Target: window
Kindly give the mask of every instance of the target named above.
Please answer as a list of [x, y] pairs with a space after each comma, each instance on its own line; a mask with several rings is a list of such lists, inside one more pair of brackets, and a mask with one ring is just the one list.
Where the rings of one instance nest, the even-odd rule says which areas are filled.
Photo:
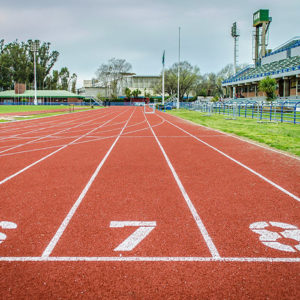
[[296, 88], [296, 79], [292, 79], [291, 82], [291, 86], [292, 90], [294, 88]]

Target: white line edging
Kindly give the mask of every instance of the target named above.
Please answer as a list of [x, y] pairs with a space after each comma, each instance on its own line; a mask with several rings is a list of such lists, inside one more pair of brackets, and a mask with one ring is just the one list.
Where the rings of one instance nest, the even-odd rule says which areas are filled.
[[[205, 128], [209, 130], [215, 131], [222, 134], [219, 136], [227, 137], [225, 136], [231, 137], [250, 144], [260, 147], [269, 151], [270, 151], [286, 156], [290, 158], [295, 159], [300, 161], [300, 158], [292, 154], [284, 152], [284, 150], [280, 151], [282, 150], [275, 149], [270, 146], [261, 144], [260, 142], [256, 141], [249, 140], [249, 138], [245, 137], [237, 136], [236, 134], [232, 133], [225, 132], [211, 127], [206, 126], [201, 124], [195, 123], [192, 121], [185, 119], [179, 117], [174, 115], [168, 115], [175, 118], [186, 121], [186, 122], [191, 124], [194, 125]], [[212, 135], [211, 135], [207, 137], [212, 137]], [[165, 120], [167, 119], [162, 118]]]
[[198, 227], [208, 247], [211, 254], [214, 258], [220, 258], [220, 256], [217, 249], [207, 231], [200, 217], [195, 208], [184, 187], [178, 175], [175, 170], [166, 153], [164, 149], [159, 141], [148, 120], [145, 114], [144, 113], [145, 118], [152, 133], [165, 159], [179, 188], [183, 196]]
[[257, 176], [263, 180], [267, 182], [276, 188], [289, 196], [294, 199], [300, 202], [300, 198], [292, 193], [288, 191], [282, 187], [264, 176], [247, 166], [230, 156], [218, 149], [204, 141], [192, 134], [188, 132], [180, 127], [165, 119], [168, 123], [179, 129], [192, 137], [205, 145], [219, 153], [237, 164], [246, 169]]
[[77, 141], [81, 139], [92, 132], [100, 128], [104, 125], [108, 123], [117, 117], [123, 113], [121, 113], [114, 117], [114, 118], [109, 120], [97, 127], [91, 130], [85, 134], [76, 139], [69, 143], [63, 146], [47, 155], [38, 160], [24, 168], [9, 176], [0, 181], [0, 185], [1, 185], [11, 179], [22, 173], [32, 167], [36, 165], [46, 159], [50, 157], [60, 151], [73, 144]]
[[54, 236], [44, 251], [42, 255], [42, 257], [49, 257], [51, 254], [57, 243], [64, 232], [69, 223], [88, 191], [98, 174], [107, 159], [114, 147], [118, 141], [121, 135], [125, 129], [133, 114], [135, 110], [134, 110], [127, 121], [119, 134], [110, 148], [107, 152], [103, 159], [101, 161], [91, 177], [85, 187], [76, 201], [67, 215]]
[[244, 262], [249, 263], [253, 262], [255, 263], [259, 262], [266, 263], [300, 263], [300, 258], [290, 258], [284, 257], [280, 258], [264, 257], [121, 257], [117, 256], [109, 257], [69, 257], [57, 256], [55, 257], [0, 257], [0, 262]]
[[[92, 122], [95, 120], [93, 119], [78, 124], [68, 128], [64, 129], [58, 131], [41, 137], [35, 138], [32, 140], [30, 140], [22, 144], [19, 144], [11, 147], [1, 151], [0, 152], [1, 155], [3, 153], [9, 151], [13, 149], [27, 145], [39, 141], [48, 137], [53, 137], [53, 136], [70, 130]], [[98, 118], [96, 119], [102, 118], [108, 115], [103, 115], [105, 116], [101, 116]], [[47, 142], [49, 141], [44, 141]]]

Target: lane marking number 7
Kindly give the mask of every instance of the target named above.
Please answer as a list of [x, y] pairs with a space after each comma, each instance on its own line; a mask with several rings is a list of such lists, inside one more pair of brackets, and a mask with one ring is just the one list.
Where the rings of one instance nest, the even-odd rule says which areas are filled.
[[115, 251], [130, 251], [134, 249], [142, 240], [148, 236], [151, 231], [156, 227], [156, 222], [154, 221], [111, 221], [110, 224], [110, 228], [122, 228], [127, 226], [138, 227], [140, 227], [133, 232], [133, 233], [118, 246], [113, 250]]

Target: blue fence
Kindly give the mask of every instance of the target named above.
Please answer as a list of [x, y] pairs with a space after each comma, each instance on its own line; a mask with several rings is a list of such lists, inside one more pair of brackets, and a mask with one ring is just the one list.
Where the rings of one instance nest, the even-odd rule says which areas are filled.
[[250, 102], [241, 103], [233, 102], [227, 103], [221, 102], [211, 103], [213, 102], [185, 103], [180, 103], [180, 107], [185, 109], [197, 111], [202, 112], [208, 114], [220, 114], [229, 116], [232, 118], [238, 117], [242, 117], [256, 119], [259, 121], [265, 120], [266, 121], [280, 122], [284, 122], [296, 124], [300, 124], [300, 101], [296, 102], [287, 101], [271, 103], [259, 102], [252, 101]]

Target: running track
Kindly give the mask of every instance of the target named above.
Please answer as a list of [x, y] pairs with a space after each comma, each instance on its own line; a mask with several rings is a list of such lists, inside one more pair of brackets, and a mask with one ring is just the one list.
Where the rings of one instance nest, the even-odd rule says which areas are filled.
[[138, 107], [112, 107], [103, 109], [26, 121], [0, 124], [0, 291], [1, 299], [84, 298], [122, 298], [127, 299], [184, 298], [251, 299], [256, 298], [299, 299], [300, 233], [299, 205], [300, 189], [300, 160], [182, 120], [164, 113], [146, 114]]

